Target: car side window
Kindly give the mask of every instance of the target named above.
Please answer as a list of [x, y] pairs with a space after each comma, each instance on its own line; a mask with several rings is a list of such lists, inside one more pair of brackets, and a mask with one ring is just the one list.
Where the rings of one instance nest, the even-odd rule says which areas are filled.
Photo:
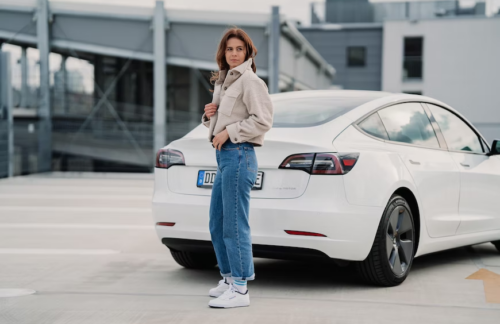
[[386, 130], [377, 112], [368, 117], [358, 124], [358, 125], [362, 130], [371, 135], [382, 139], [388, 140], [389, 138]]
[[484, 153], [478, 135], [460, 118], [458, 116], [447, 110], [438, 106], [431, 104], [427, 104], [440, 128], [447, 143], [449, 150], [456, 151], [464, 151], [478, 153]]
[[383, 109], [378, 112], [388, 134], [390, 140], [393, 141], [434, 148], [439, 148], [440, 146], [434, 130], [428, 117], [420, 103], [404, 103], [388, 107]]

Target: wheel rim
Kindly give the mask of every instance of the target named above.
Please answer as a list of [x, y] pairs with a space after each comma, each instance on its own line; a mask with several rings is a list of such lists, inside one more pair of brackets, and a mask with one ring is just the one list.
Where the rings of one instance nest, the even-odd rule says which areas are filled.
[[391, 214], [390, 216], [386, 234], [386, 245], [388, 262], [391, 269], [395, 275], [400, 276], [406, 273], [413, 257], [413, 246], [414, 248], [413, 239], [413, 227], [409, 212], [405, 207], [397, 207]]

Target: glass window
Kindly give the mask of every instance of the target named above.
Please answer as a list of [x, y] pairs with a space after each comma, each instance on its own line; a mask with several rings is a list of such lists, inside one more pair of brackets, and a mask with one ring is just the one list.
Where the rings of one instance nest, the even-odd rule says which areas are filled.
[[449, 150], [458, 151], [465, 151], [479, 153], [484, 153], [477, 135], [465, 122], [456, 115], [449, 111], [440, 107], [431, 104], [427, 104], [440, 128], [447, 143]]
[[366, 51], [365, 47], [348, 47], [347, 50], [347, 66], [350, 67], [364, 67], [366, 64]]
[[386, 130], [382, 122], [378, 113], [375, 113], [370, 116], [362, 121], [362, 122], [358, 124], [361, 129], [367, 133], [371, 135], [382, 139], [389, 140], [389, 138]]
[[387, 132], [390, 140], [400, 142], [423, 146], [427, 147], [438, 148], [440, 147], [436, 136], [428, 117], [420, 103], [405, 103], [396, 105], [381, 110], [378, 112]]
[[403, 79], [422, 79], [423, 53], [423, 37], [408, 37], [404, 39], [404, 47], [403, 70]]
[[326, 123], [342, 115], [363, 104], [386, 95], [374, 92], [373, 94], [358, 96], [340, 96], [336, 94], [326, 95], [316, 92], [316, 96], [304, 95], [308, 92], [303, 91], [293, 92], [271, 95], [274, 110], [273, 127], [311, 127]]

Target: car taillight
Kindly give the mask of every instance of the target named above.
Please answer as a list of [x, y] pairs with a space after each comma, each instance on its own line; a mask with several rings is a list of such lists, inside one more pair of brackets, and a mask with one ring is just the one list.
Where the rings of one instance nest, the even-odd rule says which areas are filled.
[[347, 174], [355, 165], [359, 157], [359, 153], [307, 153], [305, 154], [298, 154], [289, 156], [283, 161], [279, 167], [281, 169], [303, 170], [311, 174], [342, 175]]
[[281, 164], [279, 168], [281, 169], [285, 169], [302, 170], [307, 172], [310, 173], [310, 170], [313, 164], [314, 158], [315, 153], [309, 153], [305, 154], [298, 154], [287, 157]]
[[356, 163], [359, 157], [359, 153], [340, 153], [339, 157], [343, 171], [343, 174], [345, 174], [352, 170], [352, 169]]
[[156, 160], [156, 167], [159, 168], [164, 168], [168, 169], [170, 167], [174, 165], [185, 165], [185, 161], [182, 152], [176, 150], [168, 149], [161, 149], [157, 151]]

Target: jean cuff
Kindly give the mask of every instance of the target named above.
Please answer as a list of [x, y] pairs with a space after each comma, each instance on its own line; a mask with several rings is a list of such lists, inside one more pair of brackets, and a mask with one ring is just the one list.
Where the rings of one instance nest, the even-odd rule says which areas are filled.
[[233, 275], [232, 279], [235, 280], [246, 280], [248, 281], [255, 280], [255, 273], [253, 274], [249, 277], [234, 277]]
[[222, 272], [220, 273], [223, 278], [230, 277], [231, 277], [231, 273], [223, 274]]

